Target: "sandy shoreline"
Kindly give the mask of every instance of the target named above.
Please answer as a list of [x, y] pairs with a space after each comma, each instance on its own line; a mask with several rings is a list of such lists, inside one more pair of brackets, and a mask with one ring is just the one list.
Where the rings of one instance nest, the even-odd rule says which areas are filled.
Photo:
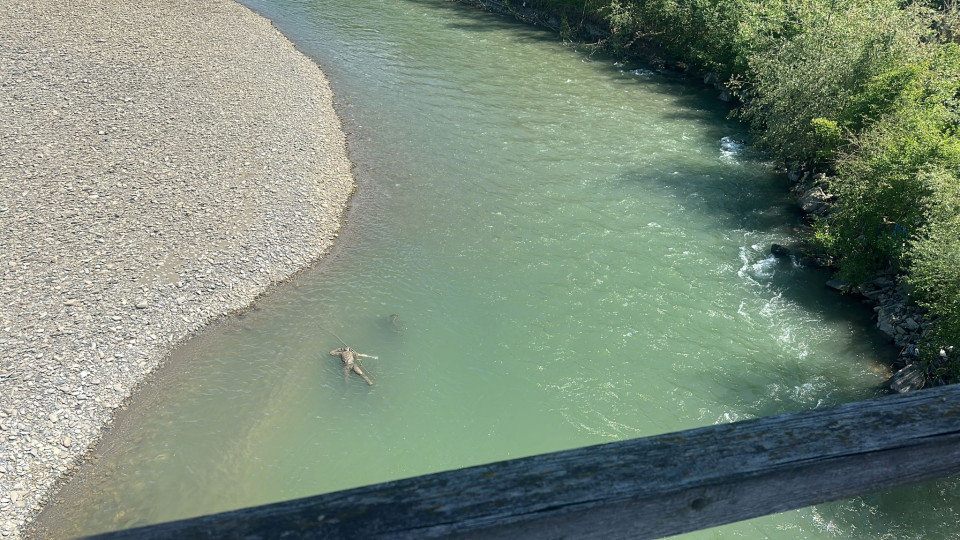
[[90, 0], [81, 3], [27, 0], [0, 3], [0, 275], [0, 537], [17, 538], [44, 502], [58, 479], [79, 461], [126, 397], [182, 340], [219, 316], [241, 309], [274, 284], [316, 261], [332, 246], [354, 185], [341, 126], [332, 106], [332, 93], [321, 71], [263, 18], [230, 0]]

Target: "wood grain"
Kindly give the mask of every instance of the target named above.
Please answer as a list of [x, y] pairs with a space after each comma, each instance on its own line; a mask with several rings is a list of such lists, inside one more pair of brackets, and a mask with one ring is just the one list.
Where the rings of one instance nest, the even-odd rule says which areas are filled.
[[259, 537], [396, 538], [472, 537], [477, 538], [658, 538], [944, 476], [960, 472], [960, 386], [946, 386], [834, 407], [575, 449], [417, 477], [301, 499], [110, 534], [103, 538], [255, 538]]

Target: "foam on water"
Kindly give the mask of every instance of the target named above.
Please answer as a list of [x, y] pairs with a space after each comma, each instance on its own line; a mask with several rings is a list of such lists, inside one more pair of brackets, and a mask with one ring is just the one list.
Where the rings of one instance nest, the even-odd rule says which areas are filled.
[[725, 136], [720, 139], [721, 158], [727, 160], [733, 160], [740, 156], [744, 152], [747, 147], [746, 143], [740, 140], [736, 140], [729, 136]]
[[[883, 378], [874, 371], [883, 348], [871, 339], [869, 313], [824, 288], [822, 274], [770, 257], [770, 243], [789, 243], [794, 216], [786, 208], [787, 182], [736, 142], [747, 136], [708, 87], [645, 73], [626, 75], [608, 60], [591, 60], [531, 28], [442, 1], [313, 3], [288, 0], [251, 0], [305, 51], [318, 57], [335, 84], [361, 184], [337, 249], [324, 263], [261, 301], [259, 310], [204, 334], [167, 362], [179, 382], [155, 393], [167, 399], [130, 406], [129, 431], [97, 464], [107, 472], [75, 494], [78, 535], [137, 520], [158, 520], [285, 499], [502, 459], [791, 411], [867, 397]], [[723, 528], [721, 535], [786, 539], [813, 527], [808, 513]], [[325, 354], [339, 344], [332, 332], [360, 351], [380, 357], [365, 363], [377, 385], [343, 377], [341, 364]], [[389, 323], [394, 312], [406, 324], [400, 332]]]
[[758, 252], [761, 252], [765, 246], [756, 244], [751, 246], [741, 246], [739, 249], [739, 257], [742, 264], [737, 273], [740, 277], [752, 284], [757, 285], [767, 282], [774, 276], [776, 267], [778, 263], [777, 258], [771, 255], [761, 259], [757, 259]]

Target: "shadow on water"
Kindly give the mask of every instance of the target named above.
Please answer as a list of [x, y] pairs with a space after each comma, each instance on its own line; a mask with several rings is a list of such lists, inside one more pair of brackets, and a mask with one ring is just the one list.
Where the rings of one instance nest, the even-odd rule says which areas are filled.
[[[823, 504], [800, 511], [811, 513], [817, 526], [838, 537], [861, 538], [903, 538], [954, 537], [957, 523], [949, 501], [960, 499], [960, 476], [882, 492], [862, 495], [849, 500]], [[804, 215], [788, 191], [787, 179], [782, 178], [781, 189], [772, 193], [754, 190], [755, 181], [698, 174], [698, 171], [678, 168], [674, 175], [649, 175], [639, 171], [623, 174], [620, 180], [623, 184], [644, 193], [659, 191], [677, 199], [691, 211], [710, 216], [717, 221], [717, 227], [750, 229], [772, 233], [782, 230], [786, 224], [798, 224]], [[891, 365], [897, 354], [889, 339], [873, 325], [872, 305], [856, 295], [841, 294], [826, 287], [825, 282], [832, 277], [831, 270], [799, 266], [788, 258], [775, 259], [771, 256], [769, 260], [772, 275], [766, 285], [783, 297], [824, 321], [846, 324], [857, 340], [872, 343], [877, 357]], [[750, 417], [768, 416], [784, 412], [782, 403], [774, 400], [745, 405], [743, 412]], [[733, 373], [721, 373], [721, 386], [732, 388], [731, 393], [738, 393], [750, 385]], [[716, 189], [733, 194], [736, 204], [716, 204], [722, 197], [702, 195]], [[830, 365], [821, 373], [827, 378], [841, 378], [844, 368], [836, 363], [832, 374]], [[840, 351], [842, 356], [857, 355], [862, 348], [849, 341]], [[859, 399], [886, 395], [889, 391], [879, 386], [870, 394]], [[921, 523], [914, 523], [919, 515], [929, 516]]]
[[[800, 214], [788, 191], [787, 181], [783, 178], [777, 191], [757, 191], [751, 180], [740, 178], [732, 168], [729, 175], [720, 179], [691, 170], [656, 171], [654, 175], [640, 169], [623, 174], [617, 180], [627, 189], [661, 191], [680, 200], [689, 210], [715, 219], [718, 227], [791, 235], [788, 224], [799, 222]], [[830, 536], [915, 538], [931, 534], [950, 535], [951, 509], [944, 501], [960, 498], [954, 479], [821, 506], [814, 510], [815, 520]], [[765, 285], [824, 320], [848, 324], [848, 331], [858, 336], [841, 347], [839, 354], [859, 354], [854, 341], [873, 341], [877, 357], [891, 359], [895, 352], [888, 347], [870, 320], [870, 309], [855, 298], [838, 294], [825, 288], [824, 283], [829, 276], [828, 271], [794, 267], [789, 261], [775, 261], [774, 276]], [[658, 73], [653, 76], [624, 77], [623, 84], [643, 84], [649, 92], [673, 98], [680, 106], [665, 116], [675, 120], [720, 123], [729, 116], [732, 107], [715, 100], [716, 91], [676, 73]], [[447, 28], [479, 34], [490, 34], [507, 29], [520, 41], [556, 45], [559, 36], [552, 30], [532, 27], [507, 16], [491, 14], [453, 3], [424, 0], [407, 0], [431, 11], [449, 13], [455, 21], [445, 23]], [[632, 69], [649, 67], [641, 63], [634, 66], [616, 65], [613, 58], [577, 51], [583, 62], [602, 74], [621, 77]], [[782, 412], [782, 404], [770, 401], [745, 408], [750, 414], [760, 416]], [[931, 513], [936, 524], [927, 528], [922, 524], [910, 525], [911, 514]], [[716, 204], [717, 198], [708, 195], [713, 191], [734, 193], [737, 205]], [[746, 386], [732, 374], [724, 374], [732, 380], [725, 384], [732, 395]], [[709, 130], [707, 137], [717, 141], [730, 134], [729, 129], [718, 127]], [[361, 176], [378, 174], [378, 170], [361, 171]], [[847, 318], [851, 312], [862, 314], [852, 321]], [[347, 236], [362, 233], [348, 227]], [[704, 98], [713, 101], [713, 106], [704, 106]], [[717, 376], [711, 370], [706, 376]]]
[[709, 216], [716, 220], [716, 226], [728, 229], [746, 229], [770, 232], [793, 228], [800, 225], [803, 212], [788, 190], [789, 185], [785, 175], [769, 173], [774, 185], [758, 189], [756, 177], [743, 177], [741, 169], [730, 167], [726, 172], [722, 166], [719, 173], [712, 171], [706, 173], [701, 169], [690, 169], [678, 162], [670, 162], [668, 170], [642, 171], [637, 170], [625, 173], [617, 179], [620, 184], [639, 193], [657, 193], [680, 201], [687, 211]]
[[[857, 538], [909, 538], [958, 537], [958, 525], [951, 501], [960, 500], [960, 476], [884, 492], [865, 495], [846, 501], [825, 504], [803, 511], [812, 513], [814, 523], [830, 536]], [[719, 227], [742, 228], [768, 232], [782, 231], [785, 225], [799, 225], [803, 213], [789, 191], [789, 182], [784, 176], [778, 181], [779, 189], [773, 192], [755, 190], [755, 180], [739, 178], [734, 170], [729, 177], [720, 178], [677, 169], [676, 174], [650, 175], [640, 170], [623, 174], [619, 180], [623, 185], [641, 190], [667, 191], [693, 211], [709, 215], [716, 219]], [[877, 358], [892, 364], [897, 352], [873, 323], [871, 306], [855, 296], [841, 294], [824, 286], [832, 273], [825, 269], [799, 267], [789, 260], [774, 260], [774, 272], [768, 286], [792, 302], [825, 321], [846, 324], [856, 339], [842, 346], [841, 356], [859, 354], [862, 348], [854, 343], [861, 341], [871, 343]], [[683, 106], [667, 116], [673, 119], [715, 123], [729, 117], [733, 107], [716, 101], [714, 107], [703, 108], [703, 99], [716, 97], [716, 91], [681, 73], [656, 73], [656, 83], [647, 84], [648, 90], [678, 99]], [[450, 27], [477, 32], [492, 32], [508, 27], [520, 40], [555, 44], [559, 38], [554, 30], [532, 27], [508, 16], [491, 14], [452, 3], [437, 3], [426, 0], [409, 0], [437, 10], [456, 11], [457, 22]], [[650, 66], [641, 63], [627, 67], [615, 63], [613, 58], [600, 54], [584, 54], [583, 59], [598, 71], [612, 75]], [[765, 416], [782, 412], [781, 405], [773, 401], [751, 408], [754, 416]], [[704, 196], [715, 190], [735, 193], [736, 205], [715, 204], [724, 198]], [[714, 133], [717, 140], [729, 134], [719, 127]], [[878, 387], [872, 397], [884, 395], [887, 391]], [[734, 382], [729, 385], [735, 388], [742, 386]]]
[[[719, 156], [722, 137], [747, 138], [713, 90], [676, 74], [637, 72], [599, 55], [559, 47], [556, 33], [457, 4], [436, 0], [358, 0], [320, 6], [308, 1], [248, 0], [321, 64], [335, 87], [360, 188], [334, 251], [315, 269], [259, 303], [263, 306], [185, 346], [165, 370], [177, 399], [146, 404], [127, 424], [132, 433], [155, 420], [159, 428], [130, 453], [134, 462], [106, 470], [121, 482], [88, 483], [76, 498], [91, 500], [97, 491], [108, 502], [78, 514], [96, 514], [96, 526], [122, 525], [285, 498], [522, 454], [664, 431], [747, 418], [870, 396], [871, 370], [884, 345], [862, 347], [873, 335], [867, 309], [824, 288], [825, 273], [769, 258], [769, 243], [791, 237], [798, 216], [782, 178], [770, 178], [768, 166]], [[854, 501], [817, 511], [877, 538], [901, 516], [883, 500], [879, 519], [862, 519]], [[328, 355], [340, 339], [382, 359], [367, 364], [377, 385], [343, 377], [341, 360]], [[751, 537], [797, 538], [780, 528], [812, 520], [775, 518]], [[214, 470], [186, 476], [174, 459], [189, 466], [208, 462]], [[179, 411], [177, 401], [199, 403], [201, 412]], [[662, 118], [681, 124], [647, 134]], [[227, 488], [212, 494], [203, 489], [218, 483]]]
[[[789, 189], [790, 184], [785, 174], [769, 172], [773, 182], [761, 187], [755, 178], [740, 176], [740, 170], [731, 168], [728, 174], [704, 174], [698, 169], [686, 169], [682, 163], [674, 163], [672, 174], [651, 175], [641, 171], [625, 172], [619, 179], [622, 185], [643, 194], [658, 193], [678, 200], [687, 212], [709, 216], [715, 220], [717, 229], [746, 230], [769, 234], [778, 241], [799, 239], [801, 223], [805, 215]], [[773, 241], [757, 247], [768, 255], [767, 261], [771, 275], [768, 285], [805, 309], [830, 322], [850, 322], [852, 330], [862, 334], [862, 339], [876, 344], [877, 352], [892, 363], [898, 353], [888, 342], [885, 335], [876, 328], [872, 321], [873, 313], [872, 306], [861, 297], [851, 294], [842, 294], [825, 286], [826, 282], [832, 278], [832, 270], [799, 265], [793, 258], [775, 258], [769, 251]], [[752, 160], [760, 157], [746, 149], [740, 159]], [[851, 321], [850, 314], [859, 315]]]
[[[646, 78], [652, 92], [679, 99], [679, 103], [684, 106], [671, 113], [667, 118], [713, 122], [730, 115], [736, 106], [716, 100], [718, 93], [712, 86], [700, 85], [699, 80], [683, 72], [666, 69], [659, 69], [646, 59], [635, 57], [624, 60], [610, 53], [579, 42], [568, 42], [563, 40], [557, 30], [523, 21], [514, 16], [495, 12], [463, 4], [457, 1], [437, 2], [430, 0], [404, 0], [429, 10], [448, 14], [454, 20], [445, 23], [445, 28], [482, 34], [492, 34], [509, 29], [512, 38], [520, 42], [549, 45], [555, 45], [562, 42], [581, 57], [581, 61], [594, 66], [598, 73], [610, 76], [638, 70], [638, 79]], [[705, 95], [716, 101], [714, 108], [702, 108]]]

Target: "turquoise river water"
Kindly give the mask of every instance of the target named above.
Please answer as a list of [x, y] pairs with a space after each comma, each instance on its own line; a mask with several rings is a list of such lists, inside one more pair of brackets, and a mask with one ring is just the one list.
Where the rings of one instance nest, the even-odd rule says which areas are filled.
[[[58, 536], [86, 534], [277, 501], [486, 462], [840, 403], [879, 395], [894, 353], [872, 327], [869, 307], [824, 288], [825, 273], [769, 257], [771, 243], [790, 243], [800, 219], [783, 175], [741, 141], [749, 138], [711, 88], [639, 65], [625, 65], [561, 43], [554, 34], [443, 0], [243, 0], [270, 19], [325, 70], [336, 91], [360, 185], [337, 249], [318, 266], [258, 302], [253, 311], [217, 324], [181, 348], [120, 419], [97, 451], [97, 458], [68, 485], [40, 519]], [[957, 481], [943, 481], [809, 508], [691, 534], [690, 538], [940, 538], [956, 534]], [[344, 379], [340, 360], [328, 355], [342, 340], [379, 359], [363, 360], [376, 385]]]

